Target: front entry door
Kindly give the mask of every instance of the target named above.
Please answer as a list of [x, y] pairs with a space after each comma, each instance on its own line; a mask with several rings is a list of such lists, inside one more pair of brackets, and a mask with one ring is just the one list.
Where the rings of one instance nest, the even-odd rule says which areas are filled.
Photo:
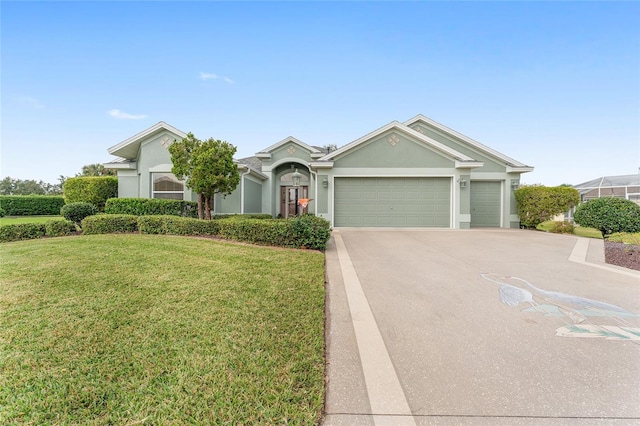
[[[280, 214], [286, 218], [295, 216], [296, 194], [295, 193], [296, 189], [292, 186], [280, 186]], [[298, 189], [298, 199], [308, 198], [308, 186], [300, 186]], [[298, 205], [298, 215], [304, 214], [308, 212], [308, 206], [303, 208], [302, 206]]]

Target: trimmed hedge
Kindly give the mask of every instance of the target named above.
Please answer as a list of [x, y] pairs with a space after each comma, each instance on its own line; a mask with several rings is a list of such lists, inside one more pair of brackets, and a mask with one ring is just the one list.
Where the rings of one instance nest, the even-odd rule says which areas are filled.
[[294, 240], [299, 247], [322, 250], [326, 250], [326, 245], [330, 238], [331, 233], [330, 222], [322, 218], [315, 216], [306, 214], [291, 220], [292, 224]]
[[[87, 216], [81, 223], [83, 234], [131, 233], [197, 236], [195, 235], [218, 236], [227, 239], [256, 244], [296, 248], [324, 250], [330, 237], [330, 223], [324, 219], [309, 215], [284, 220], [278, 219], [260, 219], [233, 217], [210, 221], [169, 215], [150, 215], [146, 216], [105, 214]], [[0, 227], [0, 242], [15, 241], [25, 239], [40, 238], [44, 236], [57, 236], [68, 235], [75, 230], [74, 222], [63, 220], [53, 220], [43, 224], [25, 224], [9, 225]]]
[[46, 234], [45, 224], [41, 223], [37, 224], [33, 223], [24, 223], [22, 224], [14, 224], [2, 226], [0, 228], [0, 242], [7, 242], [41, 238], [45, 236]]
[[324, 219], [310, 215], [305, 215], [284, 220], [280, 219], [241, 219], [231, 218], [219, 220], [220, 226], [220, 236], [223, 238], [257, 244], [297, 248], [303, 248], [319, 250], [325, 250], [330, 236], [330, 223]]
[[3, 208], [1, 206], [0, 209], [0, 218], [4, 217], [5, 216], [5, 212]]
[[219, 231], [219, 225], [217, 221], [202, 220], [193, 218], [188, 218], [169, 215], [161, 216], [140, 216], [138, 219], [138, 229], [141, 234], [154, 234], [177, 235], [202, 235], [211, 236], [218, 235]]
[[215, 220], [220, 219], [234, 219], [238, 220], [247, 219], [273, 219], [272, 215], [268, 214], [254, 213], [247, 213], [243, 214], [215, 214], [211, 218]]
[[171, 215], [198, 218], [197, 206], [196, 202], [176, 200], [160, 199], [130, 198], [111, 198], [106, 201], [105, 209], [105, 213], [110, 214], [128, 214], [140, 216], [145, 215]]
[[547, 187], [539, 185], [527, 185], [521, 187], [513, 193], [516, 200], [518, 213], [522, 225], [534, 228], [541, 223], [551, 219], [554, 216], [562, 213], [577, 205], [580, 201], [580, 197], [579, 193], [576, 189], [569, 187]]
[[64, 199], [66, 203], [85, 202], [95, 205], [100, 211], [104, 211], [106, 201], [110, 198], [116, 197], [118, 189], [118, 178], [111, 176], [81, 176], [67, 179], [63, 186]]
[[138, 216], [132, 215], [124, 215], [98, 214], [100, 215], [89, 216], [82, 220], [81, 225], [84, 234], [90, 235], [95, 234], [120, 233], [129, 233], [138, 231], [137, 220], [138, 222]]
[[288, 220], [270, 219], [250, 219], [240, 220], [232, 218], [217, 220], [220, 228], [219, 233], [220, 237], [227, 239], [255, 244], [268, 245], [287, 247], [301, 247], [295, 243], [293, 231], [291, 224]]
[[45, 232], [46, 236], [51, 237], [69, 236], [71, 233], [76, 231], [76, 227], [75, 223], [69, 220], [57, 219], [59, 220], [52, 220], [45, 222]]
[[20, 216], [43, 215], [59, 215], [61, 209], [65, 202], [63, 196], [31, 195], [26, 196], [20, 195], [2, 195], [0, 198], [0, 207], [7, 216]]

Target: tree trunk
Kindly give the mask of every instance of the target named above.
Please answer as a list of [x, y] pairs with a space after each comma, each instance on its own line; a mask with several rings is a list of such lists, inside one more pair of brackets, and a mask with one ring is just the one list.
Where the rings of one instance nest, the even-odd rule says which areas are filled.
[[197, 198], [198, 218], [202, 220], [203, 218], [204, 220], [204, 201], [203, 203], [204, 195], [201, 193], [199, 193]]
[[211, 197], [207, 196], [205, 198], [205, 203], [206, 207], [205, 216], [206, 220], [211, 220]]

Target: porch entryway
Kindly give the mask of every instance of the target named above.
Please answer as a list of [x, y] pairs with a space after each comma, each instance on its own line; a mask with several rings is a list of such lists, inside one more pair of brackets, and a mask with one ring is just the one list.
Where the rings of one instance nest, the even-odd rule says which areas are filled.
[[[296, 212], [295, 205], [296, 207], [296, 188], [292, 186], [280, 186], [280, 214], [286, 218], [295, 216]], [[308, 186], [299, 186], [297, 200], [309, 198]], [[308, 213], [308, 205], [304, 207], [298, 204], [298, 215]]]

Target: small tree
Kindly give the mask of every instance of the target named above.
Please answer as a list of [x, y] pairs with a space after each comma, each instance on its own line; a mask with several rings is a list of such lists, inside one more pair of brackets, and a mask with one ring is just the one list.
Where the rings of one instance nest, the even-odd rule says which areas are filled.
[[632, 201], [620, 198], [610, 197], [603, 197], [590, 200], [578, 206], [574, 214], [574, 221], [582, 226], [594, 228], [601, 231], [603, 238], [607, 238], [611, 234], [618, 232], [640, 232], [640, 206]]
[[522, 224], [528, 227], [535, 227], [539, 224], [550, 219], [554, 216], [567, 211], [578, 204], [580, 200], [579, 192], [573, 188], [564, 186], [554, 187], [547, 187], [539, 185], [527, 185], [519, 188], [514, 194], [517, 204], [518, 213]]
[[228, 195], [236, 188], [240, 181], [240, 175], [233, 158], [237, 148], [227, 142], [210, 138], [204, 142], [195, 138], [190, 132], [182, 141], [173, 143], [169, 148], [173, 165], [172, 172], [179, 180], [185, 179], [186, 186], [198, 194], [198, 215], [200, 219], [211, 219], [211, 212], [215, 194]]

